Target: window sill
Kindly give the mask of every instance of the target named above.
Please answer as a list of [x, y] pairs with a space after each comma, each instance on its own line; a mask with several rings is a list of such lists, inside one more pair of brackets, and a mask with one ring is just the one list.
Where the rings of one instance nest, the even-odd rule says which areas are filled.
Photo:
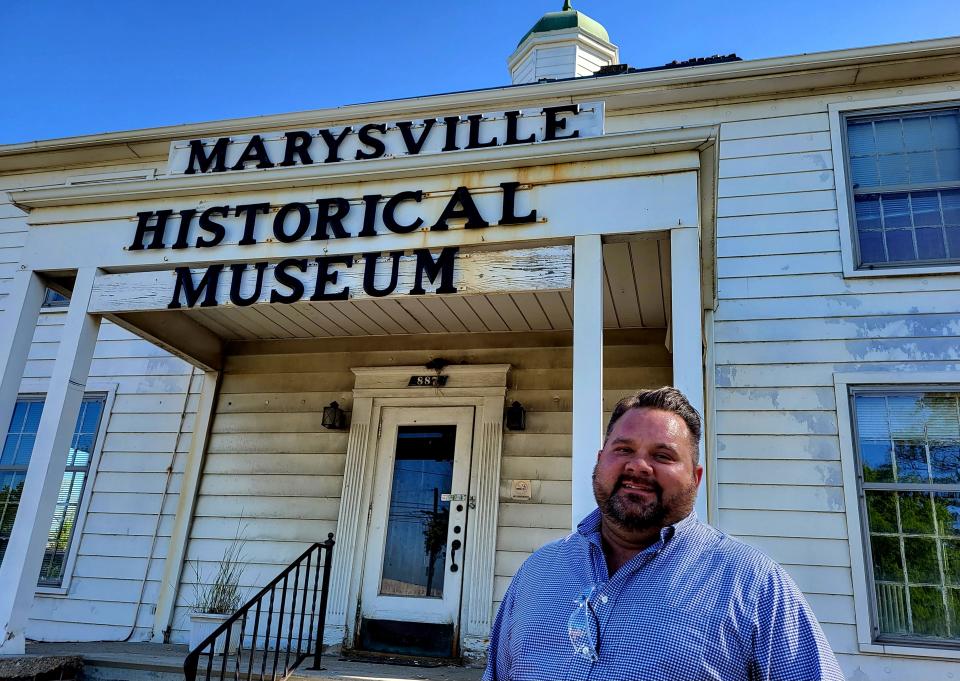
[[845, 263], [844, 272], [844, 278], [868, 278], [910, 276], [951, 275], [960, 274], [960, 262], [925, 266], [921, 265], [905, 267], [890, 267], [870, 269], [848, 269]]
[[898, 644], [862, 643], [858, 644], [862, 653], [890, 655], [909, 657], [918, 657], [949, 660], [960, 660], [960, 650], [956, 649], [913, 646]]
[[68, 587], [64, 586], [60, 587], [38, 586], [35, 593], [37, 596], [58, 597], [64, 597], [68, 595]]

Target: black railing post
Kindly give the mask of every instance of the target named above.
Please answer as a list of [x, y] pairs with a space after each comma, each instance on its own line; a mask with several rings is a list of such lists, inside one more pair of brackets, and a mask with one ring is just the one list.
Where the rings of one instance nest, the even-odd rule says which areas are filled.
[[329, 533], [327, 541], [322, 544], [325, 551], [320, 602], [318, 617], [318, 624], [316, 636], [314, 655], [314, 663], [312, 669], [317, 670], [321, 669], [321, 657], [323, 640], [325, 625], [325, 618], [327, 606], [331, 564], [331, 556], [334, 544], [333, 533]]

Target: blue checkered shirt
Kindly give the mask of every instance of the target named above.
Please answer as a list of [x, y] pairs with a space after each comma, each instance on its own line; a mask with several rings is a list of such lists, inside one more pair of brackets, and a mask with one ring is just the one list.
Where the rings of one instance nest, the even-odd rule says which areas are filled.
[[[582, 520], [576, 532], [537, 551], [520, 568], [505, 595], [492, 630], [484, 681], [557, 681], [571, 679], [650, 681], [843, 681], [843, 675], [819, 625], [798, 587], [782, 568], [759, 551], [698, 521], [694, 514], [660, 532], [660, 540], [638, 554], [610, 577], [601, 546], [599, 509]], [[595, 586], [589, 602], [596, 616], [598, 660], [592, 661], [575, 652], [568, 633], [568, 620], [582, 593]]]

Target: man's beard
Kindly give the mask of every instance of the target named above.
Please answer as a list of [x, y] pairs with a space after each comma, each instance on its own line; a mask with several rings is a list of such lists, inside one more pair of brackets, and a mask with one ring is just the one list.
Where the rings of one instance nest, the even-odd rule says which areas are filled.
[[[599, 508], [604, 517], [610, 519], [626, 530], [644, 530], [652, 528], [661, 528], [680, 520], [692, 511], [698, 488], [696, 480], [692, 479], [690, 485], [665, 499], [662, 488], [655, 480], [638, 478], [630, 476], [620, 476], [609, 494], [599, 487], [595, 466], [593, 477], [593, 490]], [[636, 496], [629, 500], [619, 493], [623, 488], [624, 482], [631, 482], [646, 486], [652, 494], [652, 498], [642, 500]]]

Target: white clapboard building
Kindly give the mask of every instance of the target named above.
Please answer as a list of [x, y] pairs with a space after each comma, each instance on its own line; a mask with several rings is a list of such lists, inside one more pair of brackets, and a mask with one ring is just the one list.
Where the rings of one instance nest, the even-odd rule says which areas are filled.
[[494, 612], [516, 568], [540, 545], [565, 535], [593, 506], [590, 477], [606, 416], [616, 399], [639, 388], [677, 384], [705, 415], [705, 479], [697, 512], [782, 563], [807, 595], [849, 679], [949, 679], [958, 673], [960, 623], [960, 38], [747, 61], [720, 56], [642, 70], [626, 67], [603, 26], [568, 6], [541, 18], [508, 60], [512, 81], [503, 87], [303, 112], [0, 146], [0, 419], [7, 429], [0, 458], [0, 653], [22, 652], [24, 641], [187, 641], [195, 582], [207, 580], [227, 550], [241, 541], [243, 593], [254, 593], [312, 544], [336, 533], [324, 640], [333, 646], [395, 652], [399, 634], [444, 656], [482, 659]]

